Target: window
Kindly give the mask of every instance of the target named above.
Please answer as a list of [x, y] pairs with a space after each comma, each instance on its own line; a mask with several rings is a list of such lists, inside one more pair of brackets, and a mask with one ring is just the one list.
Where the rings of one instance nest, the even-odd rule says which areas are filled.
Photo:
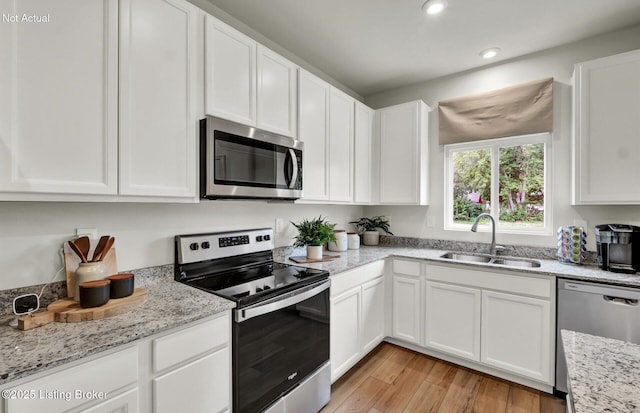
[[[496, 220], [496, 230], [500, 232], [550, 234], [550, 211], [544, 207], [550, 204], [549, 194], [550, 134], [545, 133], [517, 137], [486, 140], [466, 143], [445, 145], [446, 182], [445, 199], [445, 229], [453, 229], [468, 230], [477, 216], [485, 212], [490, 214]], [[479, 228], [489, 228], [489, 220], [485, 219], [480, 222]]]

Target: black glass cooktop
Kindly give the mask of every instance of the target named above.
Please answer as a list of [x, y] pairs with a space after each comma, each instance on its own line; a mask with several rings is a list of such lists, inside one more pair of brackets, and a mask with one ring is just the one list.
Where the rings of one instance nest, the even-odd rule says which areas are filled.
[[260, 264], [204, 276], [186, 281], [187, 284], [215, 294], [236, 302], [238, 307], [243, 307], [272, 297], [320, 280], [328, 278], [330, 274], [326, 271], [273, 262]]

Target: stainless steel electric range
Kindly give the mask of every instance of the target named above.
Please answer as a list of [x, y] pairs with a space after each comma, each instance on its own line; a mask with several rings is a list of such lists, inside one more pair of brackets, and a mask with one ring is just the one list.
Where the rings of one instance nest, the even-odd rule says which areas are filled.
[[233, 412], [242, 413], [268, 412], [317, 413], [330, 399], [329, 335], [329, 274], [325, 271], [273, 262], [274, 235], [271, 228], [220, 233], [180, 235], [175, 237], [175, 280], [234, 301], [237, 307], [233, 310], [232, 342]]

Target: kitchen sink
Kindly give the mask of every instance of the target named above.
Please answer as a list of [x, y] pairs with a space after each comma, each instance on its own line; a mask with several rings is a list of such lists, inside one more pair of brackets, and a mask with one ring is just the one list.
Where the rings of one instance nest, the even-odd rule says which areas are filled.
[[474, 254], [458, 252], [448, 252], [440, 256], [441, 258], [455, 261], [479, 263], [484, 263], [492, 265], [497, 265], [520, 268], [537, 268], [541, 266], [540, 262], [535, 260], [517, 258], [507, 257], [499, 257], [491, 255], [481, 254]]
[[456, 261], [460, 261], [482, 263], [489, 263], [493, 257], [489, 255], [475, 255], [462, 253], [452, 252], [448, 252], [441, 256], [441, 258], [450, 259]]
[[534, 260], [518, 259], [511, 258], [507, 259], [499, 258], [493, 258], [490, 262], [491, 264], [502, 265], [521, 268], [537, 268], [541, 266], [540, 262]]

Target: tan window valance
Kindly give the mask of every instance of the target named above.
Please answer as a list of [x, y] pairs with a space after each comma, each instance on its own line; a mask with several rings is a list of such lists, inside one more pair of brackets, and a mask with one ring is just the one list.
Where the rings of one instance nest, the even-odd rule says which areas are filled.
[[439, 144], [448, 144], [536, 133], [551, 132], [553, 128], [553, 77], [539, 80], [479, 94], [439, 102]]

